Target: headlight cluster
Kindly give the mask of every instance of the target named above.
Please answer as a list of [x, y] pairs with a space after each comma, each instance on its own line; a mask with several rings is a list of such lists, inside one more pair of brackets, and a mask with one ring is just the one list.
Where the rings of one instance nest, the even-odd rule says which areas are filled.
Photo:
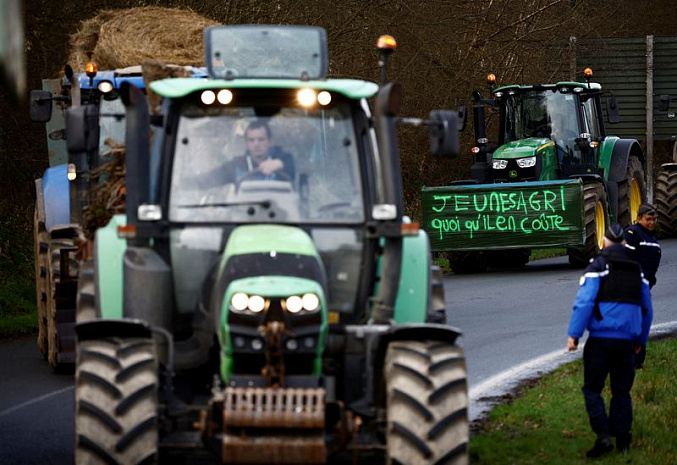
[[493, 169], [505, 169], [508, 165], [508, 161], [502, 159], [492, 160], [492, 165]]
[[518, 167], [523, 168], [527, 168], [535, 166], [536, 162], [536, 156], [530, 156], [532, 157], [520, 158], [522, 159], [517, 159], [517, 163]]
[[283, 301], [284, 305], [283, 305], [286, 310], [293, 314], [298, 313], [303, 310], [310, 312], [317, 310], [319, 307], [319, 299], [316, 294], [312, 293], [307, 293], [302, 296], [291, 296], [284, 300]]
[[231, 301], [231, 305], [234, 310], [242, 312], [243, 311], [248, 310], [254, 313], [258, 313], [262, 311], [266, 308], [266, 300], [262, 296], [256, 295], [250, 296], [242, 292], [233, 294]]
[[[268, 308], [270, 302], [259, 295], [249, 295], [245, 293], [237, 292], [231, 298], [230, 306], [236, 311], [243, 312], [247, 310], [254, 313], [259, 313]], [[302, 311], [312, 312], [318, 309], [320, 304], [318, 296], [313, 293], [307, 293], [301, 296], [294, 295], [282, 300], [283, 308], [292, 314], [296, 314]]]

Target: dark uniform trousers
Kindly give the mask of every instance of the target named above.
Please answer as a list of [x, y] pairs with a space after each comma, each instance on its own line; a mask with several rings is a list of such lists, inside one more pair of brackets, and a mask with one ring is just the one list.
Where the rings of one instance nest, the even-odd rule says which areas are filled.
[[[630, 391], [634, 381], [635, 373], [635, 359], [634, 344], [631, 340], [589, 337], [584, 348], [584, 385], [582, 389], [591, 427], [597, 435], [609, 435], [625, 440], [629, 437], [633, 419]], [[610, 375], [610, 386], [612, 394], [608, 418], [606, 411], [604, 401], [601, 394], [607, 375]]]

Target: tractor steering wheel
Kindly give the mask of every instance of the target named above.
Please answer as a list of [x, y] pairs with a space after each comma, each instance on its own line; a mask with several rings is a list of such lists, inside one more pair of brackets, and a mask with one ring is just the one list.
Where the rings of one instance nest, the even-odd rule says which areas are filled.
[[[239, 178], [236, 182], [235, 187], [235, 191], [239, 192], [241, 184], [245, 181], [250, 180], [256, 176], [261, 175], [261, 172], [257, 170], [252, 170], [254, 171], [250, 171]], [[281, 178], [280, 180], [284, 181], [288, 181], [291, 185], [293, 190], [295, 190], [291, 176], [287, 173], [282, 170], [279, 170], [272, 173]]]

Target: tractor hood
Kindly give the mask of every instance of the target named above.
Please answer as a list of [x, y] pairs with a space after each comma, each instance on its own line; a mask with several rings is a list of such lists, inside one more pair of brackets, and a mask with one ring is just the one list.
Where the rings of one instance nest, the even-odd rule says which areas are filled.
[[[285, 374], [290, 375], [311, 375], [315, 378], [321, 374], [321, 360], [328, 328], [326, 292], [326, 275], [323, 263], [309, 235], [297, 227], [278, 225], [257, 224], [240, 226], [230, 234], [220, 265], [211, 301], [213, 314], [218, 316], [219, 338], [221, 349], [221, 376], [224, 381], [230, 382], [231, 374], [236, 373], [258, 376], [270, 369], [267, 354], [272, 350], [284, 359]], [[239, 303], [245, 299], [243, 306], [233, 300], [237, 294]], [[295, 307], [291, 307], [292, 300], [296, 301]]]
[[291, 226], [258, 224], [240, 226], [230, 234], [219, 266], [215, 290], [216, 304], [219, 309], [226, 290], [233, 281], [254, 278], [259, 289], [265, 288], [265, 282], [269, 281], [271, 292], [277, 277], [299, 278], [316, 282], [322, 289], [326, 289], [326, 275], [323, 263], [309, 235], [301, 229]]
[[534, 137], [510, 142], [498, 147], [493, 154], [493, 159], [518, 159], [536, 155], [537, 152], [555, 144], [551, 139], [547, 138]]
[[324, 287], [326, 280], [324, 266], [310, 236], [302, 230], [292, 226], [257, 224], [240, 226], [231, 233], [227, 242], [219, 268], [218, 279], [224, 290], [228, 283], [234, 280], [243, 278], [275, 275], [282, 276], [292, 276], [316, 280]]

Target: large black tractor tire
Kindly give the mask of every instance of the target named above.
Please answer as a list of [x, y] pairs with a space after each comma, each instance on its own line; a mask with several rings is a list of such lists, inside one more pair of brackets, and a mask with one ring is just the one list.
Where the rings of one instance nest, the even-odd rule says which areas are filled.
[[457, 252], [451, 252], [447, 253], [447, 258], [449, 262], [449, 265], [453, 272], [457, 274], [478, 273], [486, 271], [487, 265], [485, 254], [483, 252], [465, 251], [461, 251]]
[[[54, 371], [59, 372], [73, 369], [72, 358], [70, 363], [64, 362], [60, 354], [66, 350], [65, 338], [69, 337], [72, 341], [67, 345], [74, 346], [72, 325], [75, 321], [75, 303], [76, 291], [71, 289], [70, 283], [78, 273], [79, 265], [73, 252], [77, 249], [74, 238], [52, 238], [49, 242], [47, 264], [48, 296], [46, 306], [46, 324], [48, 343], [47, 360]], [[70, 250], [67, 262], [68, 269], [61, 269], [61, 256], [64, 249]], [[64, 334], [65, 325], [71, 324], [71, 334]]]
[[[657, 225], [657, 229], [661, 238], [668, 238], [677, 236], [677, 163], [671, 163], [662, 165], [657, 177], [654, 189], [655, 202], [658, 214]], [[676, 149], [677, 151], [677, 144], [675, 144]]]
[[34, 241], [35, 275], [36, 301], [38, 321], [38, 330], [37, 345], [44, 358], [47, 359], [49, 350], [48, 345], [48, 333], [47, 324], [48, 314], [47, 307], [50, 290], [48, 279], [48, 262], [49, 234], [45, 228], [44, 222], [39, 218], [37, 205], [34, 212]]
[[636, 220], [639, 204], [646, 202], [646, 195], [645, 174], [641, 162], [637, 156], [630, 156], [627, 168], [627, 180], [623, 182], [619, 183], [618, 196], [618, 216], [617, 220], [624, 228], [633, 224]]
[[469, 439], [467, 375], [463, 350], [459, 346], [437, 341], [398, 341], [390, 344], [387, 350], [384, 372], [385, 377], [387, 406], [387, 462], [394, 464], [467, 464], [469, 460], [468, 443]]
[[80, 323], [97, 319], [95, 285], [95, 273], [93, 260], [81, 261], [79, 272], [76, 305], [76, 322]]
[[568, 249], [568, 255], [570, 266], [577, 268], [582, 268], [588, 265], [599, 253], [602, 247], [603, 236], [609, 224], [607, 197], [603, 184], [596, 182], [590, 182], [583, 185], [584, 211], [585, 244], [582, 249], [574, 248]]
[[158, 450], [158, 376], [157, 359], [153, 340], [146, 338], [111, 338], [100, 340], [78, 341], [75, 383], [75, 464], [123, 464], [156, 463]]
[[531, 253], [530, 249], [508, 249], [504, 250], [499, 250], [486, 252], [487, 260], [487, 264], [489, 267], [501, 269], [514, 268], [520, 268], [525, 266], [529, 261], [530, 253]]

